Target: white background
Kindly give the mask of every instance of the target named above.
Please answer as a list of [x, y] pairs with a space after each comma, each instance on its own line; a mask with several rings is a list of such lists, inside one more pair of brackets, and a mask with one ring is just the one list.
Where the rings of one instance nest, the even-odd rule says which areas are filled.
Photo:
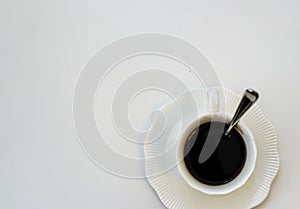
[[155, 0], [147, 1], [119, 0], [104, 1], [38, 0], [0, 0], [0, 168], [0, 208], [9, 209], [56, 208], [60, 209], [105, 208], [164, 208], [156, 195], [145, 180], [129, 180], [110, 175], [97, 167], [87, 158], [76, 139], [72, 116], [72, 99], [75, 85], [81, 70], [92, 55], [113, 40], [135, 33], [146, 32], [154, 32], [171, 34], [191, 42], [208, 56], [224, 86], [238, 92], [248, 87], [253, 87], [261, 92], [260, 106], [267, 117], [274, 125], [278, 133], [280, 161], [280, 171], [265, 202], [257, 208], [296, 208], [298, 203], [300, 180], [299, 153], [300, 141], [298, 136], [300, 111], [299, 89], [300, 47], [300, 3], [296, 0], [278, 1], [232, 1], [168, 1]]

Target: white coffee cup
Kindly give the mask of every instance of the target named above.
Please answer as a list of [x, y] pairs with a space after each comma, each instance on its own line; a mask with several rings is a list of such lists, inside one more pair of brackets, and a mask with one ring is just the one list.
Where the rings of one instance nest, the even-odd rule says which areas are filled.
[[255, 142], [250, 130], [246, 126], [241, 120], [236, 126], [237, 129], [241, 134], [245, 143], [247, 153], [245, 163], [240, 173], [231, 181], [225, 184], [216, 186], [212, 185], [208, 185], [201, 182], [194, 178], [190, 173], [186, 167], [184, 160], [184, 149], [185, 143], [188, 138], [194, 129], [207, 122], [220, 121], [225, 123], [229, 122], [232, 117], [223, 114], [217, 113], [210, 113], [212, 114], [207, 114], [194, 121], [191, 122], [183, 132], [179, 140], [177, 151], [177, 162], [179, 162], [178, 167], [180, 173], [185, 181], [193, 188], [201, 192], [211, 195], [222, 195], [227, 194], [236, 190], [242, 186], [246, 182], [253, 172], [255, 165], [257, 153]]

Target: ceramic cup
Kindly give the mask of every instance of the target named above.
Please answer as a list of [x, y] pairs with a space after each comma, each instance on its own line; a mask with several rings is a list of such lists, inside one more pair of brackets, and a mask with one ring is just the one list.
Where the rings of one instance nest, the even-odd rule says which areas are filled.
[[245, 143], [247, 154], [244, 166], [240, 173], [231, 181], [225, 184], [216, 186], [212, 185], [208, 185], [201, 182], [194, 178], [190, 173], [186, 167], [184, 160], [184, 149], [185, 143], [188, 138], [194, 129], [200, 125], [208, 122], [212, 122], [216, 121], [228, 123], [233, 116], [230, 116], [218, 113], [210, 113], [203, 116], [196, 120], [191, 122], [183, 132], [180, 137], [177, 150], [177, 162], [179, 162], [178, 168], [180, 173], [185, 181], [193, 188], [201, 192], [211, 195], [222, 195], [227, 194], [236, 190], [242, 186], [248, 179], [251, 175], [254, 169], [257, 153], [255, 142], [253, 136], [250, 131], [244, 123], [240, 121], [236, 126], [236, 127], [241, 134]]

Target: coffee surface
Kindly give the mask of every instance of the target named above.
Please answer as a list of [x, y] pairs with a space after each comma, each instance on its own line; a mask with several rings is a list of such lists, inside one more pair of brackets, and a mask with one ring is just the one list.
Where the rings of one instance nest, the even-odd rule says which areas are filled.
[[[233, 180], [241, 171], [245, 163], [247, 153], [245, 143], [243, 138], [239, 131], [235, 128], [233, 128], [228, 137], [223, 134], [228, 127], [228, 125], [221, 122], [209, 122], [201, 125], [192, 132], [188, 138], [185, 144], [184, 151], [185, 156], [184, 159], [185, 164], [188, 170], [193, 177], [199, 181], [205, 184], [212, 185], [220, 185], [225, 184]], [[212, 143], [218, 139], [221, 139], [217, 147], [211, 156], [203, 163], [199, 163], [199, 156], [206, 141], [207, 141]]]

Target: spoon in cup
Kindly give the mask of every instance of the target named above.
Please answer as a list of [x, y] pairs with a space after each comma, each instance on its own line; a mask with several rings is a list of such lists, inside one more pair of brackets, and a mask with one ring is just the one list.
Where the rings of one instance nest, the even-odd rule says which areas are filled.
[[224, 134], [226, 136], [228, 136], [233, 127], [238, 123], [240, 119], [250, 107], [254, 104], [255, 104], [259, 97], [259, 93], [256, 91], [252, 89], [246, 89], [241, 100], [239, 104], [231, 121], [230, 120], [229, 126], [228, 128]]

